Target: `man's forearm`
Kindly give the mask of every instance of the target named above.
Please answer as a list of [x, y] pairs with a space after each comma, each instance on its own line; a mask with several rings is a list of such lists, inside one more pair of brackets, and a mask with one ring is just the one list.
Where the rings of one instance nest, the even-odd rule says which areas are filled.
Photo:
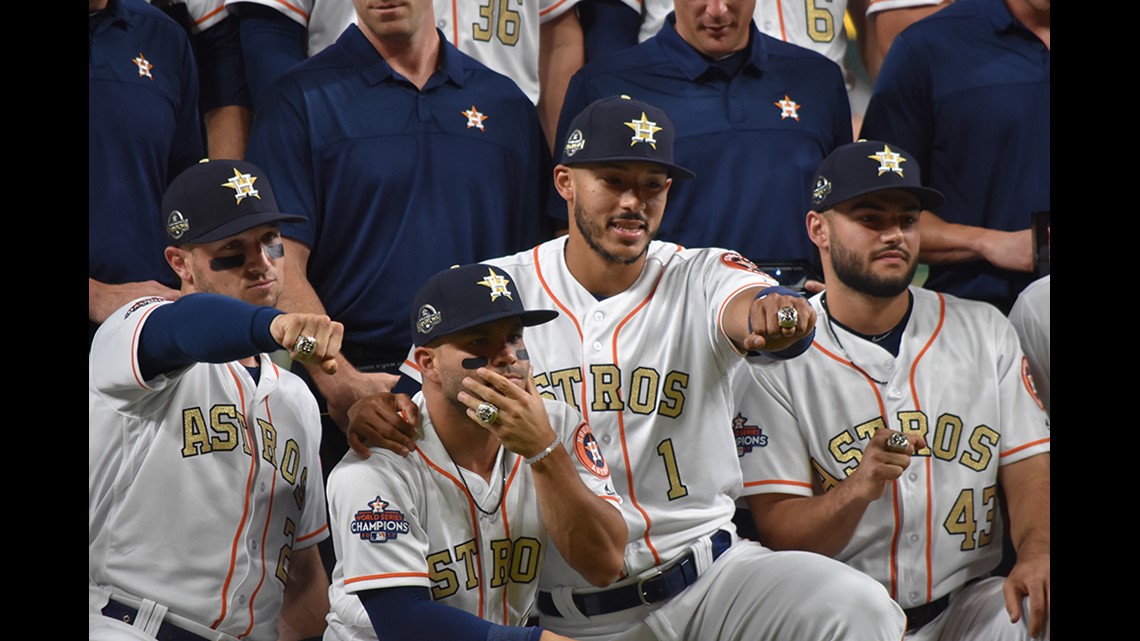
[[843, 487], [846, 480], [826, 494], [810, 497], [781, 494], [756, 494], [745, 497], [764, 546], [776, 550], [804, 550], [833, 557], [844, 549], [852, 537], [870, 502]]
[[594, 585], [601, 587], [609, 584], [619, 576], [624, 562], [624, 549], [627, 538], [627, 528], [619, 510], [594, 494], [580, 479], [569, 453], [560, 445], [550, 455], [531, 465], [542, 515], [552, 542], [569, 565]]
[[1009, 514], [1011, 540], [1019, 557], [1036, 554], [1050, 554], [1050, 454], [1043, 453], [1000, 468], [999, 478]]
[[540, 95], [538, 105], [539, 117], [550, 148], [554, 146], [558, 119], [570, 78], [584, 63], [584, 36], [575, 10], [571, 9], [562, 15], [540, 25], [539, 79], [540, 83]]

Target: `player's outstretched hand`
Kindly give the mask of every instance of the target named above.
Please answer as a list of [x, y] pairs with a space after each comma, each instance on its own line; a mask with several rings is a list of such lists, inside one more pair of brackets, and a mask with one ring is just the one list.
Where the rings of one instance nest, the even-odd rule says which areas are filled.
[[[270, 330], [274, 340], [288, 350], [293, 359], [306, 363], [318, 363], [323, 371], [330, 374], [336, 374], [336, 358], [341, 347], [344, 330], [343, 324], [332, 320], [326, 315], [302, 313], [287, 313], [276, 316], [271, 323]], [[298, 354], [295, 350], [300, 336], [316, 339], [310, 354]]]
[[420, 416], [418, 408], [408, 395], [380, 392], [359, 399], [348, 410], [348, 427], [345, 433], [350, 447], [363, 458], [370, 458], [369, 447], [375, 446], [384, 448], [406, 457], [414, 448]]
[[539, 641], [575, 641], [575, 639], [558, 634], [544, 629], [540, 636]]
[[910, 463], [911, 458], [914, 453], [926, 447], [926, 442], [921, 435], [904, 435], [908, 442], [907, 452], [896, 452], [888, 450], [886, 446], [888, 438], [897, 432], [887, 429], [877, 429], [864, 450], [860, 464], [843, 483], [853, 483], [860, 494], [868, 503], [882, 497], [890, 483], [900, 477]]
[[[508, 450], [525, 457], [533, 456], [544, 450], [555, 437], [541, 397], [536, 390], [528, 363], [527, 369], [514, 379], [502, 375], [485, 366], [477, 369], [474, 376], [466, 376], [463, 381], [464, 390], [458, 394], [458, 400], [468, 407], [467, 414], [471, 419], [496, 435]], [[476, 410], [485, 401], [498, 407], [498, 418], [492, 423], [481, 422], [477, 417]]]
[[[782, 350], [796, 343], [811, 333], [815, 326], [816, 316], [814, 309], [805, 297], [773, 293], [752, 301], [748, 311], [751, 333], [745, 338], [743, 346], [748, 351], [765, 351], [774, 352]], [[787, 328], [780, 328], [777, 313], [780, 308], [791, 306], [796, 310], [797, 321], [795, 327]]]
[[[1034, 638], [1043, 638], [1050, 609], [1050, 556], [1048, 552], [1022, 555], [1019, 550], [1017, 561], [1003, 584], [1003, 590], [1007, 612], [1009, 613], [1011, 622], [1015, 623], [1027, 615], [1030, 635]], [[1028, 613], [1023, 611], [1024, 597], [1028, 597]]]

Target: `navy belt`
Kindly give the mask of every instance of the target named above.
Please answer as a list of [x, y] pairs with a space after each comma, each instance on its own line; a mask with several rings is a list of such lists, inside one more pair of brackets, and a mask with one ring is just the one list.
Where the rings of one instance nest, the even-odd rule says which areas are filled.
[[906, 631], [911, 632], [919, 629], [934, 619], [947, 608], [949, 600], [949, 595], [947, 594], [936, 600], [923, 605], [903, 610], [907, 618]]
[[[615, 612], [639, 606], [652, 604], [674, 597], [696, 581], [699, 575], [694, 554], [691, 550], [667, 568], [634, 583], [603, 591], [571, 595], [579, 612], [589, 617]], [[711, 536], [713, 561], [720, 557], [732, 544], [732, 534], [725, 530], [719, 530]], [[552, 594], [546, 591], [538, 591], [538, 609], [545, 615], [563, 617], [554, 602]]]
[[[178, 627], [164, 619], [155, 635], [157, 641], [210, 641], [204, 637]], [[105, 616], [122, 621], [131, 625], [137, 616], [137, 609], [112, 600], [101, 611]]]

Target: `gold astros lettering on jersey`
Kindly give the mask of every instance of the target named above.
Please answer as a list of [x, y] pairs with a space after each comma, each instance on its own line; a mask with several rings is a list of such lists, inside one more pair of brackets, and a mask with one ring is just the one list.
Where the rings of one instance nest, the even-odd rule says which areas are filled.
[[531, 583], [537, 576], [541, 549], [541, 545], [537, 539], [530, 537], [522, 537], [516, 540], [500, 539], [491, 541], [491, 549], [493, 561], [493, 571], [491, 579], [491, 587], [497, 588], [505, 585], [509, 581], [515, 583]]
[[[636, 414], [649, 415], [655, 411], [660, 415], [676, 419], [683, 410], [690, 375], [684, 372], [671, 371], [663, 377], [655, 368], [641, 366], [633, 369], [627, 385], [620, 368], [613, 364], [590, 364], [590, 373], [593, 395], [590, 404], [590, 411], [622, 411], [627, 407]], [[551, 372], [536, 373], [533, 378], [541, 396], [548, 399], [564, 401], [580, 412], [575, 388], [582, 382], [581, 368], [568, 368]]]
[[[431, 590], [434, 601], [455, 595], [460, 590], [461, 572], [465, 578], [462, 582], [464, 590], [476, 590], [480, 584], [476, 543], [474, 538], [450, 548], [428, 554], [426, 558], [429, 568], [429, 578], [433, 584]], [[490, 552], [492, 559], [492, 574], [489, 587], [499, 588], [509, 583], [531, 583], [537, 578], [542, 554], [542, 543], [533, 537], [521, 537], [515, 540], [497, 539], [490, 541]]]
[[[928, 416], [920, 410], [907, 410], [896, 412], [897, 424], [894, 429], [907, 434], [922, 436], [927, 443], [926, 447], [915, 452], [914, 456], [933, 456], [938, 459], [948, 461], [956, 460], [962, 465], [979, 472], [987, 468], [993, 459], [1001, 436], [993, 429], [983, 424], [973, 427], [963, 446], [962, 439], [964, 424], [960, 417], [949, 413], [941, 414], [935, 422], [934, 434], [930, 433]], [[862, 460], [862, 450], [855, 442], [865, 443], [870, 440], [875, 431], [886, 426], [881, 417], [876, 417], [833, 436], [828, 443], [828, 449], [835, 463], [841, 464], [844, 475], [849, 476]], [[827, 475], [821, 464], [812, 461], [817, 474]], [[820, 478], [826, 489], [828, 482], [826, 478]]]
[[[575, 367], [546, 373], [539, 373], [534, 376], [535, 385], [542, 397], [552, 400], [561, 400], [569, 404], [580, 413], [582, 409], [578, 406], [577, 397], [574, 390], [576, 385], [582, 383], [581, 367]], [[550, 388], [557, 388], [561, 396], [556, 395]]]
[[211, 407], [209, 423], [205, 420], [204, 413], [200, 407], [184, 408], [183, 413], [184, 444], [181, 455], [185, 458], [217, 451], [229, 451], [235, 448], [240, 434], [245, 453], [249, 454], [249, 447], [245, 437], [245, 425], [244, 418], [235, 405], [225, 404]]
[[[211, 408], [208, 424], [200, 407], [183, 408], [183, 445], [181, 453], [184, 458], [235, 450], [240, 436], [244, 454], [249, 455], [250, 451], [244, 417], [233, 404], [220, 404]], [[298, 507], [302, 507], [304, 500], [304, 485], [307, 481], [308, 467], [302, 468], [300, 475], [301, 486], [298, 486], [298, 467], [303, 457], [300, 446], [295, 439], [290, 438], [285, 442], [280, 465], [277, 455], [277, 429], [269, 422], [258, 417], [257, 422], [262, 442], [261, 457], [280, 473], [282, 479], [295, 488], [294, 495]]]

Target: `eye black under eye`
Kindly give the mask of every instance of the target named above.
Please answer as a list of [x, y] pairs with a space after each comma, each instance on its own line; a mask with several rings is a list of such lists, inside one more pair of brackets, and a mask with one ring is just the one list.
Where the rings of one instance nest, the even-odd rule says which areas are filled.
[[236, 254], [231, 256], [219, 257], [211, 259], [209, 263], [210, 269], [215, 272], [224, 271], [241, 267], [245, 261], [245, 256], [242, 254]]

